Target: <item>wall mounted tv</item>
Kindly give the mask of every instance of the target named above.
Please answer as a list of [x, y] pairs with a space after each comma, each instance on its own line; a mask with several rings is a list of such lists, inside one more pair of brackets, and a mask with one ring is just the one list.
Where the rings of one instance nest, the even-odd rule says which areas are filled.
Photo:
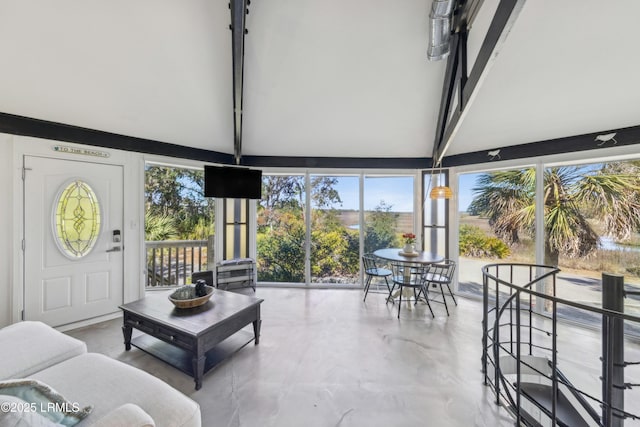
[[204, 197], [234, 198], [257, 199], [261, 199], [262, 177], [262, 171], [260, 170], [236, 167], [225, 167], [204, 165]]

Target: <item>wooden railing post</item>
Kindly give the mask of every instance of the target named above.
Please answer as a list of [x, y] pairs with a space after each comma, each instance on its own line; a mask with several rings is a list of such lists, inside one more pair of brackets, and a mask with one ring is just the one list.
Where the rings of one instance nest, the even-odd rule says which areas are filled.
[[[195, 251], [198, 250], [198, 258], [197, 267], [200, 272], [203, 268], [201, 251], [208, 245], [209, 241], [203, 240], [174, 240], [170, 241], [149, 241], [145, 242], [147, 259], [146, 264], [148, 269], [147, 278], [147, 288], [185, 285], [196, 267]], [[213, 256], [213, 248], [209, 252], [209, 256]], [[211, 237], [210, 242], [214, 241]]]
[[213, 271], [215, 265], [214, 240], [214, 235], [210, 235], [207, 239], [207, 269]]

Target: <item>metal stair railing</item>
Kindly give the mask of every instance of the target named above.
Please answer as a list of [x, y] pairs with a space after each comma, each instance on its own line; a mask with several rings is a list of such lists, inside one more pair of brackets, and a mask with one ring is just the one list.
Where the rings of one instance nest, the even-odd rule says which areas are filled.
[[[483, 267], [483, 309], [482, 366], [484, 374], [484, 383], [492, 389], [496, 396], [496, 404], [505, 404], [519, 424], [529, 426], [557, 425], [564, 426], [622, 426], [625, 419], [640, 420], [640, 416], [624, 408], [624, 392], [633, 390], [638, 385], [624, 380], [624, 369], [639, 362], [624, 362], [624, 341], [623, 330], [625, 322], [640, 325], [640, 317], [624, 314], [621, 301], [613, 305], [607, 299], [622, 300], [624, 283], [613, 285], [607, 282], [606, 291], [610, 296], [603, 298], [603, 308], [589, 306], [556, 297], [556, 276], [560, 269], [551, 266], [512, 263], [508, 264], [490, 264]], [[559, 364], [571, 368], [569, 358], [562, 358], [558, 344], [558, 306], [581, 310], [602, 316], [602, 353], [594, 365], [601, 368], [602, 375], [591, 383], [576, 385], [559, 368]], [[572, 343], [575, 353], [580, 355], [579, 342]], [[547, 291], [539, 292], [538, 285]], [[626, 401], [640, 401], [637, 397]], [[611, 280], [603, 274], [603, 280]], [[567, 326], [562, 324], [563, 334]]]

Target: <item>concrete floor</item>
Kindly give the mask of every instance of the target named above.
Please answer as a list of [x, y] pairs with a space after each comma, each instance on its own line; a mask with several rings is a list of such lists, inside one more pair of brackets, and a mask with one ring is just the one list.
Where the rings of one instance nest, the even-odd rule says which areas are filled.
[[494, 404], [494, 395], [482, 384], [481, 365], [481, 302], [461, 298], [448, 318], [442, 305], [432, 304], [437, 318], [433, 319], [424, 304], [409, 309], [404, 304], [400, 320], [396, 318], [397, 305], [385, 304], [383, 294], [370, 293], [365, 304], [359, 290], [258, 288], [255, 296], [265, 299], [262, 305], [262, 331], [259, 345], [250, 344], [205, 376], [202, 389], [195, 392], [193, 379], [136, 348], [125, 353], [119, 319], [71, 331], [67, 333], [86, 342], [90, 351], [102, 353], [146, 371], [164, 380], [201, 404], [204, 426], [303, 426], [307, 427], [346, 426], [489, 426], [514, 425], [506, 411]]

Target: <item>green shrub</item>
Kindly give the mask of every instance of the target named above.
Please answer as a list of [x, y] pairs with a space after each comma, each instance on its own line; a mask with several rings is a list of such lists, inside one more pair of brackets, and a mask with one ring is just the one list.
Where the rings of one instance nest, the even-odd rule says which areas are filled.
[[489, 258], [497, 258], [502, 259], [506, 257], [510, 254], [510, 249], [503, 241], [495, 237], [488, 236], [478, 227], [465, 224], [460, 227], [459, 234], [459, 245], [460, 255], [472, 257]]

